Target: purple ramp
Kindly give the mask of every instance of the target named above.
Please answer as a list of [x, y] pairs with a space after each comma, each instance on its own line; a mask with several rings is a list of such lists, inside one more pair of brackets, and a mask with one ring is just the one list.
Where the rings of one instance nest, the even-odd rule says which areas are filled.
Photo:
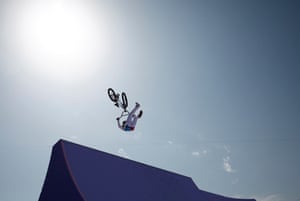
[[63, 140], [59, 140], [54, 146], [52, 152], [47, 174], [40, 194], [39, 201], [137, 201], [256, 201], [253, 199], [244, 199], [230, 198], [200, 190], [195, 185], [191, 178], [147, 165], [123, 158], [99, 151]]

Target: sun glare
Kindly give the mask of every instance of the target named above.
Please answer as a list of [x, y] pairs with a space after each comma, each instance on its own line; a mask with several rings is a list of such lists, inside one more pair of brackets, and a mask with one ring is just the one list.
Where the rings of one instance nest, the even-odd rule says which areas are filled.
[[53, 3], [47, 3], [33, 3], [24, 5], [19, 7], [14, 17], [14, 31], [16, 48], [23, 59], [25, 59], [34, 70], [42, 75], [46, 75], [52, 78], [65, 80], [72, 79], [78, 79], [91, 74], [99, 62], [105, 58], [109, 51], [109, 40], [106, 27], [99, 15], [92, 11], [91, 5], [85, 5], [84, 2], [80, 3], [65, 3], [59, 2]]

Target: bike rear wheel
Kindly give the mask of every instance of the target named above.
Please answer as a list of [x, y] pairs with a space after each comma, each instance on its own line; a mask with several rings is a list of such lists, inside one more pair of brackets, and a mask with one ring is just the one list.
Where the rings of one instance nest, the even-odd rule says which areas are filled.
[[121, 97], [122, 95], [122, 103], [124, 110], [126, 110], [128, 106], [128, 102], [127, 97], [125, 93], [126, 92], [122, 92]]

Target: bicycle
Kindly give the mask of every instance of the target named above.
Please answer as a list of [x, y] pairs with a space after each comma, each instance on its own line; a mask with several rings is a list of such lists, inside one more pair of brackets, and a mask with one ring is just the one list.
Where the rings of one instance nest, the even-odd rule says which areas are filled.
[[126, 116], [130, 113], [127, 111], [128, 103], [127, 97], [125, 92], [122, 92], [121, 95], [121, 100], [120, 98], [120, 94], [115, 92], [112, 88], [108, 88], [108, 95], [111, 100], [111, 101], [115, 103], [115, 106], [120, 107], [124, 110], [123, 111], [121, 114], [120, 118], [124, 116]]

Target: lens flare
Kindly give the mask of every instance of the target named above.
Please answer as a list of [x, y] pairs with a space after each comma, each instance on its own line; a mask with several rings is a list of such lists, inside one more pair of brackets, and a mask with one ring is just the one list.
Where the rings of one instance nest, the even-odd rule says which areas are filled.
[[71, 3], [56, 2], [48, 3], [35, 3], [37, 2], [15, 6], [10, 18], [11, 37], [13, 37], [15, 51], [35, 72], [43, 76], [47, 76], [54, 79], [73, 80], [82, 78], [93, 73], [98, 64], [109, 54], [109, 44], [108, 29], [101, 16], [93, 10], [92, 6], [87, 4], [75, 2]]

